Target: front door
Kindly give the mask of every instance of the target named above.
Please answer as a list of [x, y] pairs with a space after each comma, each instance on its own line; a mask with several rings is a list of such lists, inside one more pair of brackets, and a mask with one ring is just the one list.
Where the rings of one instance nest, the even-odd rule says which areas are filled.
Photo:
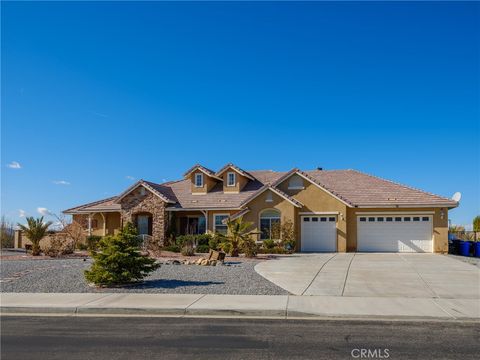
[[137, 220], [137, 226], [138, 234], [141, 235], [149, 235], [149, 216], [147, 215], [138, 215]]

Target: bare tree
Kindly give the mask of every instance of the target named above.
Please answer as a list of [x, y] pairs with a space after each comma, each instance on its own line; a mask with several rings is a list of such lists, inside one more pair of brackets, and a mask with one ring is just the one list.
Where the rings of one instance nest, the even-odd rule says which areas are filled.
[[59, 228], [59, 232], [65, 233], [71, 240], [75, 249], [76, 249], [78, 243], [85, 241], [86, 237], [85, 231], [81, 224], [77, 221], [73, 221], [73, 219], [70, 223], [65, 215], [59, 215], [51, 213], [51, 216], [57, 220]]
[[8, 220], [7, 220], [5, 216], [2, 216], [0, 222], [0, 238], [1, 248], [13, 248], [14, 246], [14, 227], [13, 223]]

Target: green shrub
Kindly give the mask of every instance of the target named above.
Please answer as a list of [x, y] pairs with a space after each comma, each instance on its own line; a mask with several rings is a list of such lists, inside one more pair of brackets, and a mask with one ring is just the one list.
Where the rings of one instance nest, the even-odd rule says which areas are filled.
[[209, 241], [213, 238], [213, 236], [209, 234], [200, 234], [195, 236], [197, 246], [198, 245], [204, 245], [208, 246], [209, 245]]
[[78, 243], [77, 245], [77, 249], [82, 251], [87, 250], [88, 250], [88, 246], [84, 243]]
[[164, 252], [165, 251], [168, 251], [172, 252], [179, 253], [181, 249], [180, 248], [178, 245], [168, 245], [170, 246], [163, 247]]
[[240, 251], [243, 252], [246, 257], [255, 257], [257, 254], [257, 247], [256, 242], [252, 239], [250, 238], [243, 240], [240, 246]]
[[181, 249], [181, 254], [184, 256], [193, 256], [195, 252], [195, 251], [192, 245], [188, 244], [185, 244]]
[[182, 248], [183, 246], [188, 244], [189, 245], [193, 246], [193, 245], [195, 241], [195, 236], [193, 235], [181, 235], [176, 238], [176, 245], [180, 246]]
[[215, 250], [217, 250], [219, 247], [219, 240], [217, 236], [213, 236], [209, 241], [208, 245], [210, 249]]
[[230, 254], [230, 253], [232, 249], [232, 244], [229, 242], [223, 242], [219, 244], [221, 250], [228, 254]]
[[100, 241], [103, 238], [100, 236], [95, 235], [91, 235], [86, 238], [86, 243], [88, 250], [93, 251], [91, 250], [96, 250]]
[[123, 284], [142, 279], [160, 266], [153, 259], [141, 254], [140, 248], [141, 240], [137, 238], [136, 228], [129, 222], [117, 236], [108, 236], [101, 239], [98, 245], [98, 250], [92, 250], [91, 253], [94, 261], [90, 269], [85, 271], [85, 277], [88, 281], [98, 285], [106, 285]]
[[271, 249], [275, 247], [275, 241], [271, 239], [266, 239], [268, 240], [263, 240], [263, 247], [266, 249]]
[[195, 250], [195, 252], [200, 253], [208, 253], [210, 249], [209, 245], [198, 245]]

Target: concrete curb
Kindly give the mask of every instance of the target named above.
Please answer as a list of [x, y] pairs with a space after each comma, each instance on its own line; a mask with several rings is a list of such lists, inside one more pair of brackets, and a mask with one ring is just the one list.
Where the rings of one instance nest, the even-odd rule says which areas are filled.
[[359, 298], [328, 296], [305, 296], [227, 295], [167, 294], [43, 294], [1, 293], [1, 298], [0, 315], [89, 316], [148, 316], [260, 318], [283, 319], [308, 319], [411, 320], [455, 321], [460, 320], [480, 321], [480, 305], [477, 299], [458, 299], [394, 298]]

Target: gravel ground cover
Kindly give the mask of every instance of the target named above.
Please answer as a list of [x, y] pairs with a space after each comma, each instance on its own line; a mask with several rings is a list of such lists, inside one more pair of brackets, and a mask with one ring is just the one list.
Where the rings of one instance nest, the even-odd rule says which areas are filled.
[[82, 272], [91, 265], [91, 259], [56, 259], [54, 260], [2, 260], [0, 267], [1, 271], [0, 282], [2, 292], [43, 292], [72, 293], [87, 292], [164, 293], [228, 294], [279, 295], [289, 293], [265, 279], [254, 271], [254, 266], [260, 261], [240, 259], [225, 262], [228, 266], [167, 265], [164, 259], [162, 266], [148, 277], [141, 283], [114, 288], [97, 288], [87, 285]]

